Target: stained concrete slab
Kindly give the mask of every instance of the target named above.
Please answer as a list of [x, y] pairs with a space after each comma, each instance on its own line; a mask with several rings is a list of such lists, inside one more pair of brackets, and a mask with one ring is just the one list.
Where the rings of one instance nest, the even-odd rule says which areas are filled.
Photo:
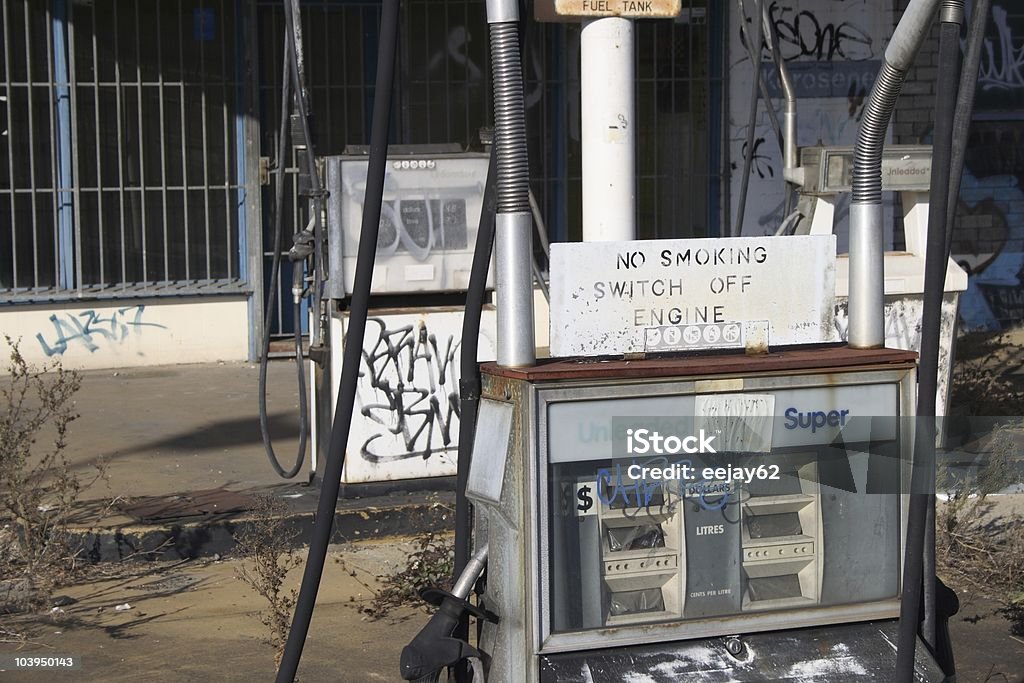
[[[77, 681], [132, 682], [141, 680], [162, 682], [267, 681], [275, 677], [274, 649], [267, 641], [268, 632], [257, 612], [267, 604], [236, 576], [242, 562], [231, 557], [220, 561], [204, 560], [136, 566], [131, 574], [74, 586], [61, 592], [76, 600], [55, 617], [39, 615], [32, 619], [6, 623], [7, 628], [23, 629], [30, 639], [27, 644], [0, 643], [0, 653], [50, 657], [71, 655], [81, 659], [78, 670], [1, 671], [0, 679], [20, 681]], [[399, 609], [380, 620], [371, 620], [358, 611], [379, 585], [376, 577], [402, 567], [414, 543], [393, 539], [387, 542], [367, 542], [333, 548], [327, 563], [299, 672], [299, 680], [356, 683], [400, 680], [397, 661], [402, 648], [429, 619], [425, 611], [412, 607]], [[299, 586], [301, 568], [288, 575], [287, 587]]]
[[[76, 532], [86, 540], [90, 559], [108, 561], [160, 549], [168, 560], [229, 553], [237, 526], [247, 522], [250, 505], [260, 495], [272, 495], [286, 505], [291, 523], [299, 529], [298, 543], [309, 538], [319, 498], [319, 480], [310, 484], [309, 456], [297, 477], [283, 481], [271, 468], [263, 447], [258, 414], [258, 365], [247, 363], [216, 363], [82, 372], [82, 383], [74, 404], [80, 416], [71, 426], [67, 454], [73, 470], [84, 480], [91, 479], [102, 462], [104, 478], [83, 493], [76, 517]], [[451, 480], [397, 482], [385, 487], [347, 487], [337, 507], [334, 539], [338, 542], [401, 533], [448, 529], [453, 527], [454, 499]], [[269, 363], [267, 407], [274, 446], [282, 463], [295, 460], [299, 438], [299, 404], [294, 362], [283, 358]]]
[[[63, 607], [64, 613], [56, 618], [41, 615], [12, 624], [29, 632], [29, 644], [0, 643], [0, 652], [47, 656], [74, 655], [82, 659], [82, 668], [75, 671], [0, 672], [0, 679], [20, 681], [128, 681], [183, 682], [272, 680], [274, 673], [273, 651], [256, 613], [265, 603], [237, 578], [239, 559], [220, 559], [137, 565], [130, 575], [94, 581], [61, 591], [76, 602]], [[381, 620], [371, 620], [357, 610], [379, 586], [377, 577], [402, 568], [414, 542], [400, 539], [345, 544], [331, 549], [299, 672], [301, 681], [353, 683], [400, 680], [397, 665], [401, 649], [425, 624], [429, 615], [413, 607], [400, 609]], [[951, 624], [960, 683], [1021, 683], [1024, 679], [1024, 640], [1009, 632], [1009, 624], [997, 612], [998, 605], [978, 595], [961, 592], [962, 608]], [[298, 586], [300, 570], [288, 576], [288, 586]], [[131, 608], [120, 612], [115, 607], [127, 603]]]
[[[282, 483], [268, 463], [262, 445], [258, 413], [258, 367], [252, 363], [218, 363], [82, 372], [82, 386], [75, 399], [80, 418], [70, 426], [68, 454], [76, 471], [88, 476], [98, 462], [105, 461], [108, 483], [88, 491], [89, 498], [150, 496], [223, 487], [236, 490]], [[268, 365], [268, 413], [271, 434], [281, 462], [294, 462], [299, 432], [299, 406], [294, 364], [280, 359]], [[308, 462], [294, 481], [305, 481], [308, 476]]]

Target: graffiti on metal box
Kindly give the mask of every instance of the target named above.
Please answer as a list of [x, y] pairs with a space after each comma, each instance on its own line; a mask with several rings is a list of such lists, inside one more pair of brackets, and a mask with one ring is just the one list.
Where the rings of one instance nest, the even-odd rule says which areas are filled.
[[88, 310], [60, 315], [54, 314], [48, 317], [53, 329], [53, 337], [48, 341], [43, 332], [37, 333], [36, 338], [46, 356], [62, 355], [74, 345], [93, 353], [105, 346], [120, 345], [132, 336], [140, 336], [146, 328], [167, 329], [164, 325], [144, 321], [145, 304], [138, 305], [117, 309], [105, 317], [103, 312]]
[[[360, 396], [362, 416], [380, 427], [359, 446], [362, 457], [370, 462], [379, 463], [418, 457], [428, 459], [432, 454], [457, 448], [453, 440], [458, 434], [459, 401], [456, 359], [460, 343], [452, 334], [441, 340], [429, 331], [425, 322], [389, 329], [381, 318], [367, 320], [368, 328], [363, 349]], [[394, 444], [395, 439], [400, 439], [401, 448], [396, 452]]]

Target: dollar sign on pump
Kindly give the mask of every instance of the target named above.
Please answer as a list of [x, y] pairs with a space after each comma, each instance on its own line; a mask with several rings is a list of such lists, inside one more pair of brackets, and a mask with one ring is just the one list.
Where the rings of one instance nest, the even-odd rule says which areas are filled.
[[586, 485], [577, 490], [577, 497], [581, 502], [577, 505], [577, 509], [582, 512], [587, 512], [594, 504], [593, 497], [590, 495], [591, 487]]

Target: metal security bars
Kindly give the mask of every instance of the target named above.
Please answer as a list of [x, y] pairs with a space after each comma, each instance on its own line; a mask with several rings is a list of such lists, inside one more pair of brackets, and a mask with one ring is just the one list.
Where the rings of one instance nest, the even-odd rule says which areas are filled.
[[[722, 194], [728, 169], [722, 158], [725, 22], [728, 3], [705, 0], [682, 0], [682, 13], [675, 20], [640, 20], [635, 23], [637, 147], [637, 226], [639, 239], [703, 237], [721, 235], [724, 222]], [[540, 204], [545, 210], [551, 241], [574, 241], [582, 238], [581, 212], [580, 83], [579, 79], [580, 27], [578, 23], [532, 25], [528, 31], [524, 59], [532, 184]]]
[[[489, 66], [484, 3], [468, 0], [404, 0], [391, 134], [392, 144], [428, 144], [455, 143], [462, 148], [479, 147], [479, 130], [489, 125]], [[370, 115], [373, 98], [380, 2], [373, 0], [307, 0], [301, 4], [307, 83], [313, 105], [315, 149], [318, 156], [336, 155], [368, 143]], [[279, 116], [284, 19], [280, 0], [257, 0], [261, 154], [272, 160], [275, 153]], [[280, 265], [278, 306], [272, 317], [272, 335], [286, 335], [307, 320], [293, 321], [290, 302], [291, 265], [285, 258]], [[296, 193], [297, 159], [289, 158], [285, 171], [288, 181], [284, 208], [287, 226], [304, 226], [307, 219], [305, 201]], [[264, 285], [269, 286], [273, 239], [271, 221], [264, 221], [263, 252]], [[268, 216], [272, 207], [273, 193], [265, 190], [262, 201]]]
[[[722, 159], [725, 3], [683, 0], [683, 12], [677, 20], [640, 21], [636, 23], [638, 136], [638, 224], [641, 238], [720, 235], [723, 222], [721, 194], [727, 187]], [[472, 0], [407, 0], [403, 2], [402, 33], [390, 142], [397, 144], [455, 143], [463, 147], [477, 146], [479, 129], [490, 125], [490, 68], [483, 3]], [[552, 241], [580, 239], [579, 23], [528, 23], [523, 58], [533, 190], [544, 213]], [[306, 0], [302, 6], [307, 72], [313, 105], [317, 154], [342, 154], [348, 146], [367, 144], [380, 5], [376, 0]], [[272, 158], [277, 125], [283, 19], [279, 0], [257, 0], [261, 154]], [[284, 209], [295, 225], [304, 225], [304, 210], [291, 183]], [[275, 312], [275, 334], [287, 334], [292, 328], [290, 305]], [[281, 275], [283, 301], [287, 301], [291, 265], [284, 262]], [[272, 252], [263, 252], [264, 281], [268, 281]], [[265, 220], [263, 245], [273, 243]], [[264, 207], [270, 209], [270, 193], [264, 193]], [[285, 172], [295, 174], [294, 159]]]
[[0, 301], [164, 295], [244, 291], [244, 257], [239, 252], [245, 218], [244, 125], [245, 116], [244, 47], [236, 0], [47, 0], [0, 0], [2, 4], [1, 128], [7, 130], [0, 143]]

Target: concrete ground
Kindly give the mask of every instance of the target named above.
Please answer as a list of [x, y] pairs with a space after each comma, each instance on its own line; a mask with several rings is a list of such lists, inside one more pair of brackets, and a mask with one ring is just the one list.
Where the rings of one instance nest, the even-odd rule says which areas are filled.
[[[82, 494], [75, 525], [85, 534], [100, 533], [88, 541], [94, 559], [114, 560], [159, 546], [174, 559], [223, 554], [232, 550], [232, 528], [255, 505], [258, 494], [270, 494], [285, 503], [301, 531], [300, 540], [309, 538], [320, 487], [309, 484], [309, 456], [297, 477], [287, 481], [277, 476], [268, 461], [262, 443], [258, 411], [258, 366], [250, 363], [218, 363], [84, 372], [75, 407], [81, 416], [70, 427], [67, 454], [73, 469], [84, 480], [92, 479], [102, 462], [105, 477]], [[454, 497], [449, 483], [440, 481], [387, 494], [349, 486], [337, 508], [334, 538], [338, 541], [451, 527]], [[283, 466], [290, 468], [296, 457], [299, 429], [299, 403], [294, 366], [290, 360], [276, 360], [269, 363], [267, 408], [274, 447]]]
[[[101, 458], [108, 464], [109, 489], [98, 488], [89, 492], [90, 497], [121, 496], [154, 496], [224, 487], [235, 490], [272, 486], [282, 483], [268, 464], [262, 445], [257, 406], [257, 365], [248, 363], [221, 363], [82, 372], [82, 387], [76, 402], [81, 417], [71, 425], [68, 454], [78, 472], [87, 474]], [[284, 360], [271, 362], [268, 368], [268, 411], [271, 433], [280, 459], [290, 467], [295, 458], [299, 431], [299, 408], [294, 365]], [[303, 482], [308, 475], [308, 464], [294, 481]]]
[[[0, 679], [17, 681], [192, 682], [270, 681], [275, 673], [273, 649], [256, 613], [264, 602], [236, 577], [239, 560], [201, 560], [140, 565], [124, 576], [96, 580], [61, 592], [77, 601], [63, 607], [63, 614], [18, 621], [12, 625], [29, 633], [28, 644], [0, 643], [0, 654], [80, 657], [81, 668], [74, 671], [0, 671]], [[358, 542], [333, 549], [325, 573], [299, 672], [301, 681], [347, 683], [400, 680], [397, 666], [402, 649], [428, 620], [426, 613], [412, 608], [398, 610], [381, 620], [368, 619], [356, 609], [370, 599], [376, 576], [401, 567], [412, 543], [392, 540]], [[950, 626], [957, 657], [960, 683], [1021, 683], [1024, 679], [1024, 639], [1008, 634], [1008, 623], [996, 613], [997, 604], [976, 595], [962, 594], [963, 607]], [[297, 586], [300, 569], [288, 578]], [[116, 611], [127, 603], [131, 608]]]
[[[27, 633], [28, 643], [0, 643], [0, 654], [49, 657], [73, 656], [82, 663], [77, 670], [55, 671], [0, 670], [0, 681], [52, 681], [155, 682], [270, 681], [275, 675], [274, 649], [267, 640], [268, 632], [256, 613], [266, 603], [236, 576], [239, 560], [200, 560], [173, 563], [145, 563], [110, 578], [102, 578], [61, 591], [76, 602], [62, 607], [63, 614], [6, 624]], [[402, 565], [412, 544], [392, 541], [363, 542], [334, 550], [327, 564], [300, 669], [300, 680], [357, 683], [398, 680], [398, 657], [402, 646], [411, 640], [428, 618], [425, 612], [409, 608], [398, 610], [382, 620], [368, 620], [356, 608], [370, 599], [376, 575], [392, 572]], [[296, 586], [302, 575], [298, 568], [288, 580]]]
[[[262, 606], [259, 598], [234, 576], [239, 561], [223, 551], [224, 559], [213, 559], [217, 545], [206, 544], [184, 560], [134, 563], [109, 576], [111, 565], [102, 566], [96, 579], [63, 592], [75, 599], [56, 620], [46, 616], [17, 623], [31, 634], [29, 644], [0, 643], [0, 653], [81, 656], [84, 667], [76, 672], [2, 672], [2, 680], [191, 681], [269, 680], [274, 673], [273, 653], [255, 613]], [[257, 368], [252, 364], [230, 363], [85, 372], [77, 404], [81, 417], [71, 428], [69, 455], [76, 470], [86, 476], [99, 459], [106, 459], [108, 482], [86, 493], [94, 502], [84, 507], [83, 520], [112, 496], [135, 500], [186, 501], [198, 491], [275, 492], [298, 510], [311, 510], [317, 498], [317, 488], [294, 485], [283, 488], [264, 458], [257, 415]], [[341, 504], [360, 525], [350, 527], [343, 541], [384, 535], [384, 540], [347, 543], [334, 550], [356, 573], [355, 578], [337, 562], [328, 563], [300, 673], [308, 681], [357, 681], [396, 680], [399, 651], [425, 623], [426, 614], [409, 609], [379, 621], [369, 621], [353, 607], [369, 597], [376, 576], [401, 566], [411, 545], [396, 540], [398, 534], [424, 528], [442, 529], [451, 525], [450, 494], [420, 494], [353, 499]], [[960, 668], [960, 683], [1024, 683], [1024, 640], [983, 596], [961, 590], [963, 607], [951, 625]], [[293, 366], [282, 360], [271, 364], [269, 410], [280, 453], [293, 454], [297, 443], [298, 405]], [[226, 538], [244, 510], [190, 509], [187, 503], [174, 515], [154, 523], [120, 510], [103, 521], [111, 534], [191, 523], [207, 535], [216, 523]], [[438, 511], [435, 515], [410, 516], [394, 513], [408, 507]], [[246, 507], [225, 493], [204, 499], [208, 507], [224, 501]], [[298, 573], [289, 579], [297, 587]]]

